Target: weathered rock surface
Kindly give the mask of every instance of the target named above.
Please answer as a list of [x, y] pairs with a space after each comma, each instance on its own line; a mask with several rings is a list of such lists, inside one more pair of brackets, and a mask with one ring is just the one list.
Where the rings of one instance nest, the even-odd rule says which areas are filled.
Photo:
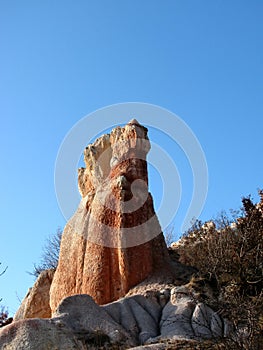
[[79, 339], [87, 345], [93, 336], [100, 334], [105, 341], [116, 343], [125, 343], [130, 345], [137, 344], [123, 327], [120, 323], [116, 322], [104, 308], [95, 303], [91, 297], [87, 295], [75, 295], [64, 299], [57, 309], [55, 316], [52, 320], [63, 322], [75, 335]]
[[0, 348], [3, 350], [39, 350], [56, 349], [60, 350], [65, 349], [70, 350], [83, 349], [81, 342], [77, 340], [73, 333], [62, 323], [55, 322], [49, 319], [27, 319], [15, 322], [3, 328], [0, 332]]
[[[225, 322], [212, 309], [195, 299], [189, 289], [183, 285], [172, 289], [149, 293], [148, 297], [140, 295], [126, 297], [114, 302], [99, 307], [89, 295], [75, 295], [64, 299], [57, 309], [52, 319], [33, 319], [17, 321], [0, 331], [0, 348], [9, 350], [18, 349], [28, 350], [49, 349], [95, 349], [101, 346], [112, 345], [125, 349], [140, 345], [149, 345], [155, 343], [166, 343], [172, 340], [200, 341], [202, 339], [215, 339], [224, 335]], [[155, 349], [157, 345], [148, 347]], [[164, 345], [160, 345], [161, 350]]]
[[107, 312], [103, 308], [96, 304], [90, 296], [86, 295], [75, 295], [64, 299], [57, 309], [55, 317], [51, 319], [30, 319], [17, 321], [8, 326], [4, 327], [0, 332], [0, 348], [7, 350], [45, 350], [49, 349], [68, 350], [78, 349], [81, 350], [93, 348], [95, 349], [105, 344], [125, 344], [126, 348], [137, 344], [121, 325], [115, 322]]
[[147, 129], [139, 124], [135, 119], [124, 127], [117, 127], [109, 134], [101, 137], [85, 149], [84, 156], [86, 167], [79, 170], [79, 188], [82, 198], [79, 208], [66, 226], [62, 238], [60, 255], [58, 265], [50, 291], [51, 298], [50, 302], [53, 313], [61, 300], [68, 296], [76, 294], [90, 294], [98, 304], [105, 304], [124, 296], [130, 288], [138, 284], [151, 274], [154, 270], [158, 269], [168, 261], [168, 254], [159, 223], [154, 211], [153, 201], [148, 189], [148, 180], [146, 156], [150, 148], [150, 144], [147, 135]]
[[185, 286], [181, 286], [171, 289], [171, 299], [165, 306], [162, 313], [162, 317], [160, 323], [160, 333], [162, 338], [175, 338], [175, 337], [187, 339], [193, 339], [197, 338], [204, 339], [209, 339], [221, 337], [224, 335], [224, 323], [217, 313], [213, 311], [210, 307], [197, 301]]
[[54, 274], [54, 270], [46, 270], [41, 273], [37, 279], [33, 287], [29, 289], [29, 290], [21, 305], [16, 313], [14, 317], [14, 321], [27, 318], [51, 318], [51, 310], [49, 302], [50, 300], [50, 288]]
[[163, 350], [167, 349], [167, 346], [163, 343], [164, 344], [160, 343], [156, 343], [158, 344], [143, 345], [136, 347], [131, 348], [134, 350], [143, 350], [147, 349], [154, 350]]
[[103, 309], [119, 324], [130, 334], [131, 338], [135, 340], [137, 344], [141, 344], [150, 338], [158, 336], [159, 332], [159, 319], [161, 315], [162, 308], [154, 298], [149, 299], [139, 295], [136, 296], [123, 298], [118, 301], [102, 306]]

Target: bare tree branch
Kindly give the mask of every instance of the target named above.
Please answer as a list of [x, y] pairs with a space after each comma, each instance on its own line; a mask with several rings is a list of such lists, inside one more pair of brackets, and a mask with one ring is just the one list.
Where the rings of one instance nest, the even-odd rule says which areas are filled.
[[59, 257], [60, 245], [62, 235], [62, 231], [61, 228], [58, 228], [55, 234], [51, 235], [47, 238], [44, 246], [42, 252], [40, 263], [36, 264], [34, 264], [34, 268], [32, 273], [31, 271], [30, 274], [36, 277], [43, 271], [49, 269], [54, 269], [54, 271], [57, 267]]

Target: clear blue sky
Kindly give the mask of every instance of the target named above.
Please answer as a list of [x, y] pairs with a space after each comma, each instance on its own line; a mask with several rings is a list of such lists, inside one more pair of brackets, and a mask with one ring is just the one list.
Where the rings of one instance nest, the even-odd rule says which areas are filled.
[[[1, 247], [0, 262], [9, 269], [1, 279], [0, 295], [12, 315], [19, 305], [18, 297], [23, 298], [27, 290], [33, 283], [33, 278], [25, 272], [32, 270], [33, 263], [38, 261], [46, 237], [65, 225], [65, 221], [58, 207], [54, 187], [54, 166], [58, 149], [66, 133], [81, 118], [95, 110], [110, 104], [131, 101], [147, 102], [167, 108], [181, 117], [191, 128], [199, 139], [207, 158], [209, 174], [209, 188], [207, 200], [201, 218], [207, 220], [217, 214], [221, 209], [239, 208], [241, 196], [251, 194], [257, 200], [257, 187], [263, 187], [262, 169], [263, 85], [263, 2], [259, 0], [246, 1], [242, 0], [177, 0], [130, 0], [124, 1], [52, 0], [0, 0], [0, 59], [1, 171], [0, 175], [1, 191]], [[181, 174], [184, 188], [190, 188], [192, 183], [187, 174]], [[184, 210], [183, 206], [179, 211], [177, 225]], [[158, 196], [158, 188], [153, 187], [152, 192]]]

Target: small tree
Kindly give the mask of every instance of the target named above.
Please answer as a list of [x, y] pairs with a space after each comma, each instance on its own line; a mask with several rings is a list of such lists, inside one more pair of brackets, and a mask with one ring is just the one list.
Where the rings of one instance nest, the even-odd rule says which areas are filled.
[[36, 277], [38, 277], [41, 272], [48, 269], [54, 269], [54, 271], [57, 267], [59, 256], [60, 248], [60, 244], [62, 235], [62, 231], [61, 228], [58, 228], [55, 234], [51, 235], [47, 238], [42, 252], [41, 259], [39, 264], [34, 264], [34, 269], [32, 273], [30, 273]]

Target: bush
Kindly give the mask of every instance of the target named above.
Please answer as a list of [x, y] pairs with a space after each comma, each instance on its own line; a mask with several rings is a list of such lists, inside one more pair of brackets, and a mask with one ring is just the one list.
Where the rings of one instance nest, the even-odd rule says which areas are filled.
[[242, 203], [241, 216], [231, 221], [224, 212], [217, 220], [202, 224], [199, 220], [184, 236], [177, 248], [182, 263], [196, 267], [199, 271], [199, 276], [216, 281], [217, 301], [218, 310], [225, 317], [230, 319], [233, 323], [235, 331], [235, 335], [230, 340], [235, 343], [236, 349], [256, 349], [263, 334], [263, 296], [262, 292], [263, 280], [263, 191], [258, 191], [261, 198], [260, 204], [255, 205], [250, 197], [242, 199]]

